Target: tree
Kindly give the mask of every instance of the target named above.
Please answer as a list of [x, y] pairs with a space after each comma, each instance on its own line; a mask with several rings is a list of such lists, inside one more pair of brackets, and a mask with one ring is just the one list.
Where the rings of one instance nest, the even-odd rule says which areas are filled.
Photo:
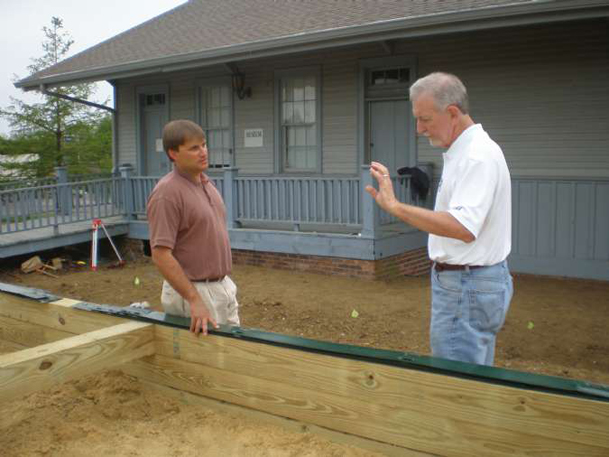
[[[38, 157], [35, 164], [30, 162], [23, 164], [22, 170], [26, 175], [46, 176], [50, 174], [55, 166], [71, 165], [75, 159], [70, 155], [81, 150], [75, 147], [75, 138], [87, 137], [89, 145], [91, 133], [82, 134], [90, 125], [95, 132], [105, 116], [85, 105], [43, 94], [41, 103], [29, 104], [11, 97], [12, 105], [5, 109], [0, 109], [0, 115], [8, 119], [12, 129], [12, 138], [8, 140], [10, 148], [9, 155], [33, 153]], [[44, 53], [41, 57], [33, 59], [28, 68], [32, 74], [59, 63], [68, 53], [70, 48], [74, 42], [68, 33], [63, 30], [63, 21], [53, 16], [50, 27], [42, 27], [45, 37], [42, 43]], [[79, 84], [53, 88], [54, 92], [81, 99], [88, 99], [94, 92], [94, 86], [90, 84]], [[110, 149], [102, 151], [107, 156], [111, 155]], [[15, 164], [16, 169], [21, 165]]]
[[111, 115], [105, 115], [92, 122], [86, 122], [75, 123], [71, 129], [71, 137], [66, 140], [65, 150], [67, 158], [69, 156], [68, 169], [69, 174], [80, 174], [110, 172], [112, 168], [112, 158], [111, 154], [112, 146], [112, 119]]
[[[109, 114], [104, 116], [87, 122], [76, 122], [69, 129], [70, 134], [64, 137], [63, 152], [67, 160], [68, 174], [108, 173], [112, 170], [112, 118]], [[54, 155], [42, 154], [41, 151], [53, 151], [55, 147], [55, 138], [52, 133], [40, 130], [30, 132], [13, 134], [9, 139], [0, 135], [0, 182], [20, 178], [28, 180], [48, 176], [55, 166]]]
[[38, 131], [28, 133], [16, 134], [8, 138], [1, 137], [0, 142], [0, 181], [13, 180], [20, 178], [27, 180], [47, 176], [53, 168], [53, 163], [49, 163], [48, 156], [40, 153], [40, 151], [53, 150], [54, 146], [54, 139], [52, 135], [47, 132]]

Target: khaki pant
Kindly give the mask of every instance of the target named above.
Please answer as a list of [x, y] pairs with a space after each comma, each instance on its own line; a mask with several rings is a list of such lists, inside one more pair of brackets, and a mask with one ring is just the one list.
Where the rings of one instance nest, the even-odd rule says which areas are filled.
[[[240, 324], [238, 313], [237, 288], [233, 281], [227, 275], [223, 280], [209, 283], [203, 282], [192, 282], [207, 306], [212, 318], [219, 324], [225, 324], [233, 326], [239, 326]], [[190, 306], [174, 288], [165, 280], [162, 287], [161, 302], [165, 312], [168, 314], [185, 317], [190, 317]]]

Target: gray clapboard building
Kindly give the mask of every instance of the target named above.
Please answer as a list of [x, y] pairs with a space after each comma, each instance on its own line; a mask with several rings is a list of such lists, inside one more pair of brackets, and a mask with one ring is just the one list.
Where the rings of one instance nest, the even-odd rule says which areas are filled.
[[[469, 90], [473, 120], [480, 122], [504, 150], [513, 178], [513, 248], [510, 260], [513, 271], [609, 280], [609, 7], [607, 0], [379, 0], [303, 1], [193, 0], [17, 83], [18, 88], [47, 91], [64, 84], [107, 79], [115, 88], [114, 162], [117, 168], [130, 164], [141, 181], [165, 174], [171, 168], [159, 142], [162, 126], [171, 119], [188, 118], [200, 124], [207, 132], [212, 170], [228, 204], [232, 245], [238, 255], [305, 263], [312, 259], [330, 266], [344, 260], [352, 270], [404, 271], [401, 264], [424, 268], [425, 235], [378, 212], [362, 188], [370, 180], [365, 166], [371, 159], [386, 163], [392, 171], [403, 166], [419, 166], [437, 181], [442, 169], [441, 150], [431, 148], [424, 138], [417, 139], [407, 88], [416, 78], [438, 69], [460, 75]], [[142, 188], [130, 228], [131, 237], [147, 238], [146, 222], [141, 220], [146, 190]], [[394, 179], [403, 199], [430, 207], [433, 198], [416, 199], [406, 180]]]

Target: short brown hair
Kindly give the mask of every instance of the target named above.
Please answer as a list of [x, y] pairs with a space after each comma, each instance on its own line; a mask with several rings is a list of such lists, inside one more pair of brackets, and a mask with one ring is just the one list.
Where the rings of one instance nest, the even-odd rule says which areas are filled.
[[205, 134], [201, 127], [195, 123], [189, 120], [174, 120], [165, 125], [162, 133], [163, 147], [170, 161], [173, 161], [169, 154], [169, 149], [177, 151], [181, 145], [192, 139], [205, 139]]

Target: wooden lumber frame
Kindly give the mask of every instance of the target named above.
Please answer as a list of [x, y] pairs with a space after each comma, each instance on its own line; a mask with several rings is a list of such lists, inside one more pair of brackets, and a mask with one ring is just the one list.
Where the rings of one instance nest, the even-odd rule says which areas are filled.
[[431, 454], [421, 452], [337, 431], [324, 427], [305, 422], [284, 417], [233, 404], [220, 401], [162, 385], [143, 379], [139, 379], [143, 388], [154, 392], [174, 398], [184, 404], [200, 406], [235, 416], [239, 416], [257, 423], [263, 423], [281, 427], [286, 430], [297, 433], [311, 433], [333, 442], [349, 445], [372, 451], [388, 457], [429, 457]]
[[114, 368], [142, 357], [154, 354], [153, 325], [132, 321], [61, 340], [12, 353], [0, 355], [0, 402], [15, 399], [30, 393], [50, 387], [54, 385], [100, 371]]
[[[81, 332], [110, 332], [108, 344], [122, 346], [127, 338], [141, 331], [135, 340], [141, 349], [122, 370], [161, 390], [212, 404], [218, 401], [231, 407], [287, 422], [301, 424], [339, 436], [352, 437], [360, 446], [394, 455], [500, 456], [512, 454], [609, 456], [609, 402], [450, 376], [443, 374], [373, 363], [215, 335], [197, 338], [185, 329], [155, 324], [138, 324], [144, 327], [122, 332], [117, 329], [126, 319], [71, 308], [74, 301], [62, 300], [50, 305], [0, 294], [0, 338], [27, 346], [36, 345], [48, 339], [61, 356], [60, 343], [68, 341], [61, 338]], [[40, 360], [30, 353], [30, 357], [19, 356], [33, 369], [40, 366]], [[91, 366], [100, 369], [116, 365], [110, 361], [102, 362], [92, 357]], [[0, 391], [0, 401], [7, 397]], [[85, 347], [77, 343], [72, 348]]]

